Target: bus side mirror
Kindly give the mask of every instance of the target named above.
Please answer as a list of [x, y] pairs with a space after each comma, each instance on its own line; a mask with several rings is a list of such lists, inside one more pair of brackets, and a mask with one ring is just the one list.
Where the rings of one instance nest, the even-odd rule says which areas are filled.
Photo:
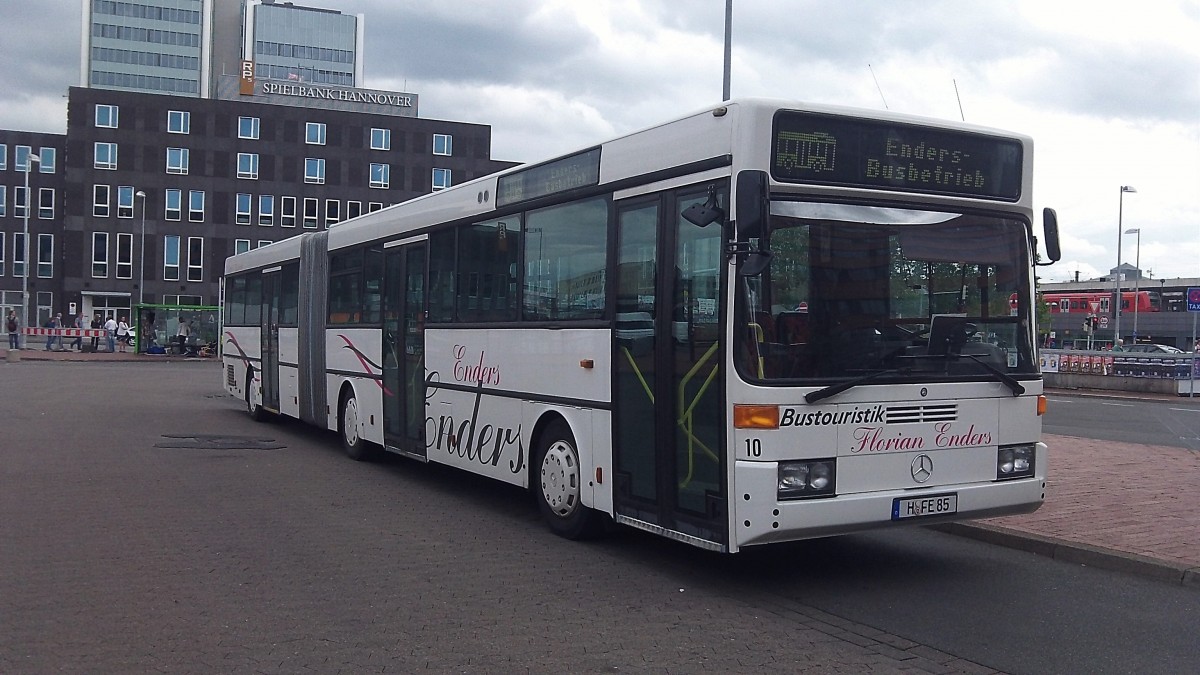
[[1043, 212], [1043, 223], [1045, 244], [1048, 258], [1050, 262], [1045, 264], [1049, 265], [1061, 259], [1061, 254], [1056, 213], [1053, 208], [1045, 208]]
[[712, 186], [709, 190], [708, 198], [703, 204], [694, 203], [683, 210], [681, 216], [689, 222], [699, 227], [704, 227], [715, 222], [724, 222], [724, 213], [719, 206], [716, 188]]
[[767, 227], [769, 198], [768, 193], [768, 180], [766, 172], [754, 170], [745, 170], [738, 173], [736, 184], [735, 217], [738, 239], [742, 241], [758, 238], [762, 238]]

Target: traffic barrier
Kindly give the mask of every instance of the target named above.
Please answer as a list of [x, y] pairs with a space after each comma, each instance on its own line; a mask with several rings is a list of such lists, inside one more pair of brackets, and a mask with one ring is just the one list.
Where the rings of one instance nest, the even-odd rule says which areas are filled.
[[107, 331], [102, 329], [54, 328], [25, 328], [20, 332], [27, 336], [33, 336], [48, 337], [52, 336], [67, 337], [102, 338], [107, 336]]

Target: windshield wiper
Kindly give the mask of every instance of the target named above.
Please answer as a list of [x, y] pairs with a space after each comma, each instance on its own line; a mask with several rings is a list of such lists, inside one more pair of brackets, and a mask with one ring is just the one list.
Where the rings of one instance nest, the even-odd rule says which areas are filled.
[[885, 375], [907, 373], [912, 371], [908, 368], [894, 368], [877, 371], [858, 378], [828, 386], [805, 395], [805, 401], [810, 404], [828, 398]]
[[1013, 396], [1019, 396], [1025, 393], [1025, 388], [1014, 378], [991, 364], [975, 355], [958, 353], [953, 355], [961, 358], [965, 358], [981, 365], [993, 374], [1013, 392]]

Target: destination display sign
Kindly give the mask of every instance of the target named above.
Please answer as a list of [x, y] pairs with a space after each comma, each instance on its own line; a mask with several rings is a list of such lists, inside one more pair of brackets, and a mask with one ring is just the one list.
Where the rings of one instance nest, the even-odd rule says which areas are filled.
[[909, 191], [1011, 201], [1017, 200], [1021, 194], [1022, 144], [1014, 139], [905, 124], [784, 111], [776, 114], [772, 138], [771, 173], [777, 181]]
[[578, 188], [597, 185], [599, 181], [600, 148], [593, 149], [560, 159], [519, 170], [499, 177], [496, 196], [497, 206], [500, 207]]

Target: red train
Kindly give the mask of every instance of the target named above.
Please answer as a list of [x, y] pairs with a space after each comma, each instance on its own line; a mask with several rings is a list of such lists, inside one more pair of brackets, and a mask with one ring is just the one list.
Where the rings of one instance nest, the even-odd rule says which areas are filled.
[[[1042, 293], [1042, 300], [1049, 306], [1051, 313], [1059, 313], [1063, 312], [1083, 314], [1110, 314], [1114, 292], [1055, 292], [1057, 293]], [[1135, 309], [1135, 302], [1137, 312], [1161, 312], [1162, 304], [1160, 294], [1154, 291], [1122, 291], [1122, 313], [1132, 313]]]

